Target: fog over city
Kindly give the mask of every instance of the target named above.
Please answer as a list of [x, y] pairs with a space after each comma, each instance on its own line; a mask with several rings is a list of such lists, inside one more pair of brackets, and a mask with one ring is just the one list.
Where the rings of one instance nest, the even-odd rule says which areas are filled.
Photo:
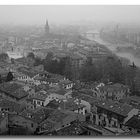
[[72, 136], [115, 136], [140, 136], [140, 14], [140, 6], [118, 6], [112, 5], [108, 6], [88, 5], [30, 5], [17, 5], [13, 6], [9, 5], [0, 5], [0, 135], [45, 136], [63, 136], [67, 137]]
[[58, 23], [64, 24], [79, 23], [82, 21], [94, 21], [99, 22], [97, 21], [104, 22], [119, 22], [124, 23], [122, 22], [129, 23], [140, 23], [140, 19], [139, 15], [140, 11], [140, 6], [121, 6], [117, 5], [111, 6], [112, 5], [108, 6], [99, 5], [101, 6], [91, 5], [86, 5], [82, 6], [78, 5], [67, 5], [59, 6], [55, 5], [49, 6], [40, 6], [28, 6], [24, 5], [16, 6], [12, 6], [8, 5], [10, 6], [0, 6], [0, 24], [37, 24], [41, 24], [41, 26], [44, 21], [44, 19], [48, 18], [51, 23], [55, 23], [60, 24]]

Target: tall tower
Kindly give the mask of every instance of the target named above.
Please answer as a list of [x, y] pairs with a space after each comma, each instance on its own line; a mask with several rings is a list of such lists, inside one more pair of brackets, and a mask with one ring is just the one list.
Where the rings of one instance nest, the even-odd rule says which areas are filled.
[[49, 34], [49, 27], [48, 20], [46, 20], [45, 29], [45, 34]]

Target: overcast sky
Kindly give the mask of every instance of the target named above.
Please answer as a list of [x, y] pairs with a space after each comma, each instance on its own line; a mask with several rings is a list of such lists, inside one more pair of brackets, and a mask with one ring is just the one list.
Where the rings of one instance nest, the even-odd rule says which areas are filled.
[[69, 6], [56, 6], [58, 5], [50, 6], [2, 6], [1, 4], [0, 9], [0, 24], [31, 24], [36, 24], [43, 25], [47, 17], [50, 23], [52, 23], [64, 24], [71, 23], [83, 20], [103, 21], [112, 22], [110, 21], [121, 22], [135, 22], [140, 23], [140, 6], [92, 6]]

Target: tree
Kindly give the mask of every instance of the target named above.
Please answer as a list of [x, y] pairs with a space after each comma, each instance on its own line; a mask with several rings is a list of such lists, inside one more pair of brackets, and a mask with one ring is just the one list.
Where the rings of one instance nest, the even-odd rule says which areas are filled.
[[7, 53], [1, 53], [0, 56], [0, 61], [4, 61], [8, 59], [9, 58]]
[[37, 66], [42, 64], [42, 62], [41, 58], [37, 57], [36, 56], [34, 66]]
[[9, 72], [7, 75], [6, 81], [8, 82], [13, 80], [14, 76], [13, 76], [12, 72]]
[[31, 53], [28, 53], [27, 58], [30, 58], [35, 59], [35, 56], [33, 52], [29, 52]]
[[53, 57], [53, 53], [52, 52], [48, 52], [48, 53], [45, 59], [46, 61], [50, 61]]

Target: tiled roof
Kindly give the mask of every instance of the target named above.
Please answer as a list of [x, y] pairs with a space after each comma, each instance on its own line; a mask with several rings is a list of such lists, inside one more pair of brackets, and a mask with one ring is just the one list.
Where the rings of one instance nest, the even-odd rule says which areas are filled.
[[73, 98], [75, 98], [87, 101], [88, 102], [91, 104], [97, 102], [99, 100], [97, 98], [86, 94], [84, 94], [80, 92], [73, 92], [72, 95]]
[[59, 106], [61, 109], [73, 111], [80, 109], [84, 107], [85, 106], [79, 103], [81, 102], [77, 102], [72, 99], [70, 99], [68, 100], [64, 102], [65, 101], [60, 102], [60, 106]]
[[25, 105], [14, 102], [6, 99], [1, 99], [0, 102], [0, 108], [5, 108], [9, 109], [9, 112], [15, 112], [20, 113], [21, 112], [25, 109]]
[[128, 90], [128, 87], [124, 85], [120, 84], [115, 84], [111, 85], [106, 85], [99, 88], [101, 92], [102, 91], [113, 92], [117, 92], [123, 90]]
[[73, 82], [69, 80], [62, 80], [58, 83], [64, 85], [72, 84], [71, 83]]
[[81, 124], [74, 122], [76, 123], [71, 124], [71, 125], [61, 129], [57, 131], [57, 135], [60, 136], [74, 136], [79, 135], [84, 132], [84, 131], [80, 125]]
[[112, 112], [122, 116], [126, 117], [128, 114], [133, 108], [133, 107], [127, 104], [123, 104], [118, 102], [108, 101], [98, 101], [96, 104], [96, 106], [101, 108]]
[[91, 97], [95, 96], [95, 95], [91, 89], [83, 89], [85, 88], [79, 90], [79, 92], [81, 92], [83, 94], [93, 96]]
[[45, 101], [49, 94], [46, 94], [48, 93], [44, 91], [40, 91], [38, 92], [31, 97], [33, 99], [35, 99]]
[[55, 123], [60, 122], [65, 118], [70, 115], [59, 110], [55, 110], [48, 118], [48, 120], [50, 120]]
[[22, 98], [27, 96], [28, 94], [25, 90], [24, 92], [23, 86], [20, 84], [18, 84], [13, 82], [9, 82], [7, 83], [1, 84], [0, 87], [0, 91], [6, 93], [6, 94], [14, 97], [18, 99]]
[[25, 68], [21, 67], [17, 70], [23, 74], [28, 76], [32, 78], [33, 77], [37, 75], [39, 73], [35, 71], [36, 70], [26, 68], [24, 67]]
[[65, 95], [67, 92], [67, 90], [59, 87], [55, 87], [57, 88], [50, 88], [48, 91], [48, 93], [53, 93], [61, 95]]
[[46, 107], [48, 107], [54, 109], [58, 109], [59, 105], [59, 102], [55, 100], [53, 100], [49, 102]]
[[41, 123], [40, 122], [40, 127], [42, 131], [45, 130], [45, 132], [50, 132], [54, 130], [55, 123], [47, 119], [45, 120]]
[[79, 103], [78, 105], [78, 101], [76, 104], [76, 101], [74, 99], [70, 99], [66, 101], [59, 101], [61, 100], [58, 101], [54, 100], [50, 102], [47, 106], [48, 107], [56, 109], [61, 108], [59, 109], [65, 110], [74, 111], [80, 109], [84, 107], [85, 106]]
[[140, 97], [138, 96], [131, 96], [126, 99], [133, 101], [140, 103]]
[[45, 91], [49, 90], [49, 85], [45, 84], [40, 84], [42, 85], [35, 86], [34, 88], [36, 92], [41, 91], [39, 90], [44, 90]]
[[127, 121], [125, 125], [132, 128], [136, 129], [140, 129], [140, 116], [138, 115], [136, 115], [134, 116], [130, 119]]
[[38, 108], [40, 109], [32, 110], [26, 110], [21, 113], [21, 116], [26, 117], [24, 118], [30, 119], [35, 122], [38, 123], [40, 123], [49, 117], [54, 111], [53, 109], [49, 108]]

